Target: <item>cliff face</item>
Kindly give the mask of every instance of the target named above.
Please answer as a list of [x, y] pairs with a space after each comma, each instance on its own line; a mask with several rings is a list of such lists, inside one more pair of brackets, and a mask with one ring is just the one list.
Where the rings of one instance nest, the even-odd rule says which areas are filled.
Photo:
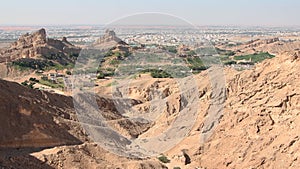
[[8, 62], [16, 60], [22, 58], [33, 58], [35, 59], [40, 58], [40, 59], [52, 57], [66, 57], [66, 58], [74, 55], [75, 56], [79, 54], [80, 50], [80, 48], [76, 47], [70, 43], [69, 43], [65, 37], [61, 40], [51, 39], [53, 38], [47, 38], [47, 35], [45, 29], [41, 29], [31, 34], [27, 33], [27, 34], [21, 36], [16, 42], [12, 43], [10, 47], [7, 48], [0, 51], [0, 63], [8, 61]]
[[300, 121], [299, 117], [300, 107], [300, 85], [299, 52], [298, 51], [281, 54], [272, 59], [268, 60], [256, 65], [254, 69], [240, 72], [236, 72], [229, 70], [226, 71], [227, 81], [227, 98], [222, 119], [211, 138], [205, 144], [200, 144], [198, 148], [191, 152], [193, 155], [194, 166], [209, 168], [299, 168], [300, 164], [298, 151], [300, 147], [299, 134]]
[[[86, 168], [104, 167], [113, 168], [166, 168], [157, 161], [145, 160], [135, 160], [117, 156], [105, 150], [94, 143], [90, 143], [86, 133], [78, 121], [74, 109], [72, 97], [64, 96], [27, 88], [16, 83], [0, 80], [0, 140], [0, 168], [12, 168], [16, 169], [23, 168], [79, 168], [83, 166]], [[113, 101], [108, 98], [97, 97], [97, 102], [102, 111], [104, 116], [116, 130], [133, 137], [138, 135], [150, 125], [142, 124], [131, 122], [118, 113]]]
[[75, 115], [72, 109], [72, 99], [68, 97], [52, 94], [36, 90], [31, 90], [16, 83], [0, 80], [0, 94], [1, 92], [0, 101], [0, 121], [2, 130], [0, 132], [0, 147], [4, 148], [13, 147], [46, 147], [58, 145], [73, 144], [77, 144], [82, 142], [68, 131], [69, 129], [59, 125], [61, 123], [54, 121], [58, 119], [65, 120], [71, 120], [76, 121]]

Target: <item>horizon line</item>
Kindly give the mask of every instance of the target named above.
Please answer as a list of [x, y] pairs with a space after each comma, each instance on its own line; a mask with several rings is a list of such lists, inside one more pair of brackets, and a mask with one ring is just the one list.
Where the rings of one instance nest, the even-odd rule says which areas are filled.
[[[61, 26], [104, 26], [108, 25], [123, 26], [192, 26], [192, 25], [183, 25], [177, 24], [179, 25], [173, 24], [159, 24], [155, 25], [141, 24], [140, 25], [136, 24], [0, 24], [0, 27], [42, 27]], [[300, 27], [300, 25], [256, 25], [248, 24], [250, 25], [244, 24], [194, 24], [193, 26], [200, 27], [250, 27], [275, 28], [277, 27], [281, 28], [290, 27], [288, 28], [295, 27]]]

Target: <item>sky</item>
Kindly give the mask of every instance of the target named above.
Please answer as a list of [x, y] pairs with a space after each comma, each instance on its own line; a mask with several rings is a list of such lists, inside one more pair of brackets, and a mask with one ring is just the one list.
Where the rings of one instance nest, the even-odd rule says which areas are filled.
[[[58, 25], [105, 24], [113, 22], [121, 18], [145, 12], [149, 13], [153, 12], [158, 13], [168, 14], [182, 18], [196, 25], [224, 25], [278, 26], [296, 26], [300, 25], [300, 0], [2, 0], [0, 7], [0, 25]], [[164, 21], [160, 17], [155, 17], [159, 23]], [[142, 21], [146, 22], [147, 18]]]

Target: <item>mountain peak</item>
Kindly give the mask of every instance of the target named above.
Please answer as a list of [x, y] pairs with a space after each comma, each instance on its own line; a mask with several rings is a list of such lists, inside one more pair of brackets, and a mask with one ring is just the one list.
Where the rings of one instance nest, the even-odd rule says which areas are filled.
[[51, 38], [47, 38], [47, 34], [45, 29], [43, 28], [42, 28], [32, 33], [27, 33], [21, 36], [20, 37], [16, 42], [12, 43], [10, 47], [6, 49], [0, 51], [0, 62], [9, 61], [13, 61], [22, 58], [34, 58], [52, 56], [68, 56], [75, 53], [75, 54], [80, 52], [80, 48], [76, 47], [66, 40], [68, 39], [64, 37], [63, 36], [62, 40], [53, 39]]

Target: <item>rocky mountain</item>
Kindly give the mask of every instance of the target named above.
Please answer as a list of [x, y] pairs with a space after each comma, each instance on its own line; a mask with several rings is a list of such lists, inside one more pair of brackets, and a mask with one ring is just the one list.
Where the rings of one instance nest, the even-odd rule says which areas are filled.
[[280, 54], [283, 52], [287, 52], [299, 49], [300, 47], [300, 42], [298, 41], [285, 41], [281, 40], [278, 38], [270, 38], [266, 39], [258, 39], [252, 40], [240, 45], [228, 47], [223, 47], [229, 50], [235, 51], [236, 55], [241, 55], [257, 53], [262, 52], [268, 52], [274, 54]]
[[[196, 76], [198, 82], [199, 98], [198, 117], [195, 124], [187, 137], [172, 149], [163, 154], [171, 161], [165, 165], [154, 157], [149, 159], [130, 159], [112, 154], [91, 141], [86, 135], [84, 130], [78, 125], [73, 108], [72, 98], [25, 88], [15, 83], [0, 80], [1, 100], [0, 104], [1, 114], [1, 128], [5, 128], [1, 133], [0, 167], [5, 168], [33, 168], [79, 168], [83, 166], [87, 168], [169, 168], [177, 167], [188, 168], [299, 168], [299, 149], [300, 145], [298, 132], [300, 127], [299, 110], [300, 97], [299, 68], [300, 59], [299, 51], [282, 54], [258, 64], [252, 69], [239, 72], [229, 68], [225, 68], [226, 84], [226, 97], [212, 92], [209, 75], [209, 70], [203, 72]], [[163, 79], [159, 80], [143, 77], [134, 80], [130, 87], [119, 85], [118, 92], [122, 93], [124, 87], [131, 91], [127, 94], [132, 98], [133, 108], [142, 111], [148, 111], [150, 99], [158, 97], [155, 91], [160, 90], [166, 100], [166, 106], [161, 116], [150, 126], [146, 124], [142, 125], [127, 121], [124, 115], [119, 114], [114, 102], [108, 98], [98, 98], [98, 105], [104, 108], [104, 117], [122, 134], [133, 137], [144, 137], [157, 135], [170, 126], [181, 110], [179, 90], [176, 82], [172, 79]], [[215, 98], [219, 101], [224, 100], [224, 109], [217, 119], [219, 124], [215, 126], [212, 135], [204, 142], [199, 142], [205, 131], [203, 130], [205, 119], [211, 118], [211, 110], [215, 103], [210, 100]], [[98, 89], [99, 93], [106, 94], [103, 87]], [[22, 147], [18, 151], [15, 147]]]
[[66, 64], [68, 62], [74, 61], [74, 57], [78, 56], [81, 49], [73, 45], [64, 37], [60, 40], [49, 38], [47, 38], [46, 29], [41, 29], [37, 31], [30, 34], [28, 33], [22, 36], [15, 42], [10, 45], [10, 47], [2, 49], [0, 52], [0, 63], [6, 62], [10, 62], [15, 61], [21, 59], [48, 59], [56, 61], [62, 64]]
[[[72, 97], [64, 96], [27, 88], [16, 83], [0, 80], [0, 120], [1, 125], [0, 138], [0, 168], [54, 168], [82, 166], [82, 163], [73, 164], [75, 161], [88, 160], [84, 168], [92, 168], [96, 166], [100, 167], [107, 166], [119, 166], [122, 168], [128, 166], [136, 166], [137, 168], [153, 166], [158, 166], [155, 168], [161, 168], [164, 166], [156, 161], [142, 160], [134, 160], [112, 154], [98, 146], [94, 143], [90, 142], [87, 134], [80, 124], [75, 113]], [[126, 120], [122, 115], [117, 112], [112, 99], [97, 97], [97, 102], [103, 111], [103, 115], [116, 129], [134, 137], [138, 136], [141, 132], [148, 128], [148, 124], [140, 124]], [[91, 157], [95, 160], [90, 161]], [[128, 164], [129, 160], [133, 162]], [[46, 151], [39, 152], [44, 149]], [[119, 163], [115, 163], [117, 160]], [[48, 148], [55, 147], [52, 149]]]
[[[299, 110], [300, 92], [299, 88], [300, 84], [298, 79], [300, 75], [299, 70], [300, 56], [298, 51], [281, 54], [272, 59], [266, 60], [256, 65], [253, 69], [237, 72], [230, 69], [225, 70], [227, 83], [226, 84], [227, 96], [222, 117], [210, 138], [204, 144], [196, 141], [200, 137], [203, 124], [200, 119], [209, 118], [209, 114], [205, 114], [206, 110], [200, 113], [198, 131], [196, 130], [184, 141], [180, 145], [181, 149], [187, 149], [192, 161], [186, 168], [192, 168], [196, 167], [203, 168], [299, 168], [300, 165], [298, 152], [300, 147], [299, 136], [298, 131], [299, 127]], [[168, 153], [169, 157], [182, 157], [182, 153], [176, 153], [176, 148]]]

